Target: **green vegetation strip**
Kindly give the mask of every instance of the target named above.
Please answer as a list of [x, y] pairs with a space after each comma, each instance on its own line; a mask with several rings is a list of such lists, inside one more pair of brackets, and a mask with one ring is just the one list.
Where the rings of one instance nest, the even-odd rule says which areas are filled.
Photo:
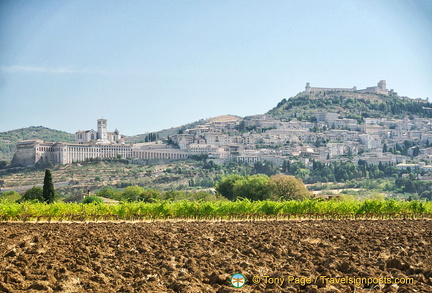
[[204, 202], [185, 201], [174, 202], [166, 201], [156, 203], [134, 202], [128, 202], [112, 205], [97, 203], [88, 204], [68, 203], [59, 202], [50, 204], [44, 203], [0, 203], [0, 221], [7, 221], [91, 221], [179, 219], [212, 220], [224, 219], [228, 220], [261, 219], [282, 219], [299, 218], [322, 219], [345, 219], [368, 218], [396, 219], [413, 218], [432, 218], [432, 202], [381, 200], [347, 201], [322, 201], [316, 200], [294, 201], [252, 201], [248, 200]]

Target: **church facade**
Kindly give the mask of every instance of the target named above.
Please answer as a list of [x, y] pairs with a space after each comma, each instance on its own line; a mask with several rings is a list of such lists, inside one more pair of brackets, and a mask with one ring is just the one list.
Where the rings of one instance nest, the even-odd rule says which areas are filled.
[[87, 143], [108, 144], [112, 144], [125, 143], [120, 133], [117, 129], [113, 132], [107, 132], [107, 119], [97, 119], [97, 131], [93, 130], [94, 129], [84, 131], [80, 130], [75, 133], [75, 142], [81, 144]]

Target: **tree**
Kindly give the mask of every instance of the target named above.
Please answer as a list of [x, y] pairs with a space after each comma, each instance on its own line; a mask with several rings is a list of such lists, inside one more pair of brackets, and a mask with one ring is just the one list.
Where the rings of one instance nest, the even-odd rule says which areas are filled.
[[7, 162], [5, 161], [0, 161], [0, 169], [2, 169], [6, 168], [7, 164]]
[[123, 200], [121, 191], [114, 189], [110, 187], [106, 187], [101, 190], [99, 190], [96, 194], [96, 196], [100, 197], [104, 197], [113, 199], [118, 200]]
[[145, 142], [153, 142], [158, 140], [159, 139], [159, 135], [154, 133], [148, 133], [150, 134], [146, 135], [145, 140]]
[[404, 153], [404, 149], [397, 143], [396, 142], [395, 149], [395, 153], [399, 154], [403, 154]]
[[347, 154], [348, 158], [352, 158], [353, 157], [353, 153], [351, 148], [349, 146], [348, 149], [348, 153]]
[[238, 181], [244, 179], [244, 177], [240, 175], [229, 175], [227, 176], [222, 178], [222, 180], [215, 185], [215, 190], [220, 194], [230, 200], [234, 200], [235, 199], [234, 192], [234, 184]]
[[285, 172], [289, 172], [291, 168], [291, 164], [289, 160], [284, 160], [283, 164], [282, 165], [282, 171]]
[[297, 169], [294, 173], [295, 176], [306, 179], [310, 174], [310, 170], [306, 168], [301, 168]]
[[383, 172], [384, 172], [385, 168], [384, 164], [380, 161], [378, 165], [378, 169]]
[[54, 201], [55, 195], [54, 184], [53, 186], [51, 171], [48, 169], [46, 169], [45, 172], [44, 182], [43, 189], [43, 197], [44, 201], [48, 203], [53, 203]]
[[161, 196], [159, 191], [155, 189], [147, 189], [149, 190], [145, 190], [139, 195], [138, 199], [139, 201], [150, 202], [155, 202], [159, 200], [160, 200]]
[[432, 201], [432, 191], [426, 190], [428, 191], [423, 191], [421, 194], [421, 198], [422, 198]]
[[281, 174], [270, 177], [269, 184], [273, 199], [286, 200], [302, 200], [307, 199], [312, 197], [312, 193], [308, 191], [302, 180], [294, 177], [295, 176], [283, 175]]
[[204, 161], [202, 162], [206, 163], [208, 158], [208, 154], [199, 154], [195, 155], [192, 155], [190, 158], [194, 160], [200, 161]]
[[44, 202], [45, 200], [44, 196], [43, 195], [43, 189], [40, 187], [35, 186], [30, 189], [29, 189], [24, 193], [22, 197], [19, 201], [21, 202], [26, 201], [33, 201]]
[[220, 166], [216, 164], [213, 160], [209, 160], [211, 161], [205, 162], [204, 163], [202, 168], [205, 169], [220, 169]]
[[269, 177], [266, 175], [255, 175], [247, 177], [242, 179], [235, 182], [233, 190], [235, 197], [239, 197], [246, 198], [253, 200], [265, 200], [269, 199], [271, 194], [268, 182], [269, 182]]
[[142, 187], [138, 186], [127, 186], [123, 192], [123, 197], [129, 201], [138, 201], [140, 196], [143, 192], [144, 190]]
[[270, 161], [258, 161], [254, 164], [253, 171], [256, 174], [265, 174], [269, 176], [273, 175], [277, 173], [279, 169], [277, 165], [274, 163]]

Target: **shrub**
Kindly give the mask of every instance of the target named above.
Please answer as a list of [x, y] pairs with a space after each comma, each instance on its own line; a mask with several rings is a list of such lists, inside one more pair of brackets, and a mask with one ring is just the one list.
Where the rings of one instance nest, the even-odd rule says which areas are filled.
[[227, 176], [222, 178], [222, 180], [215, 185], [215, 190], [220, 194], [230, 200], [234, 200], [235, 199], [234, 192], [234, 184], [238, 181], [244, 179], [244, 177], [240, 175], [229, 175]]
[[86, 197], [80, 202], [85, 204], [94, 203], [102, 203], [104, 202], [103, 199], [97, 196], [88, 196]]
[[308, 191], [302, 180], [294, 177], [295, 176], [281, 175], [277, 175], [270, 177], [269, 184], [273, 199], [286, 200], [302, 200], [312, 198], [312, 193]]
[[19, 201], [21, 202], [26, 201], [31, 201], [44, 202], [45, 200], [43, 196], [43, 188], [36, 186], [35, 186], [30, 189], [29, 189], [24, 193], [22, 197]]
[[268, 184], [269, 180], [268, 175], [252, 175], [254, 176], [249, 176], [235, 182], [234, 187], [234, 193], [236, 197], [247, 198], [251, 200], [266, 200], [270, 198], [271, 191]]
[[18, 201], [21, 197], [19, 193], [15, 191], [7, 191], [5, 192], [0, 194], [0, 201], [4, 201], [5, 202], [10, 203]]

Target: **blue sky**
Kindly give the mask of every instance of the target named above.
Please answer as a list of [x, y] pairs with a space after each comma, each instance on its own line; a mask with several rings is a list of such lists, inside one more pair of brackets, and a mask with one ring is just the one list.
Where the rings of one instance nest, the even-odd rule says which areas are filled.
[[119, 128], [121, 133], [132, 135], [174, 127], [201, 119], [226, 114], [243, 116], [263, 113], [274, 107], [281, 99], [291, 97], [303, 90], [306, 82], [310, 82], [311, 86], [363, 88], [376, 85], [379, 80], [386, 79], [388, 88], [394, 88], [399, 94], [415, 98], [432, 96], [432, 0], [319, 0], [249, 1], [199, 0], [161, 1], [61, 0], [0, 0], [0, 131], [40, 125], [73, 133], [78, 130], [96, 128], [96, 120], [101, 117], [107, 118], [109, 131]]

